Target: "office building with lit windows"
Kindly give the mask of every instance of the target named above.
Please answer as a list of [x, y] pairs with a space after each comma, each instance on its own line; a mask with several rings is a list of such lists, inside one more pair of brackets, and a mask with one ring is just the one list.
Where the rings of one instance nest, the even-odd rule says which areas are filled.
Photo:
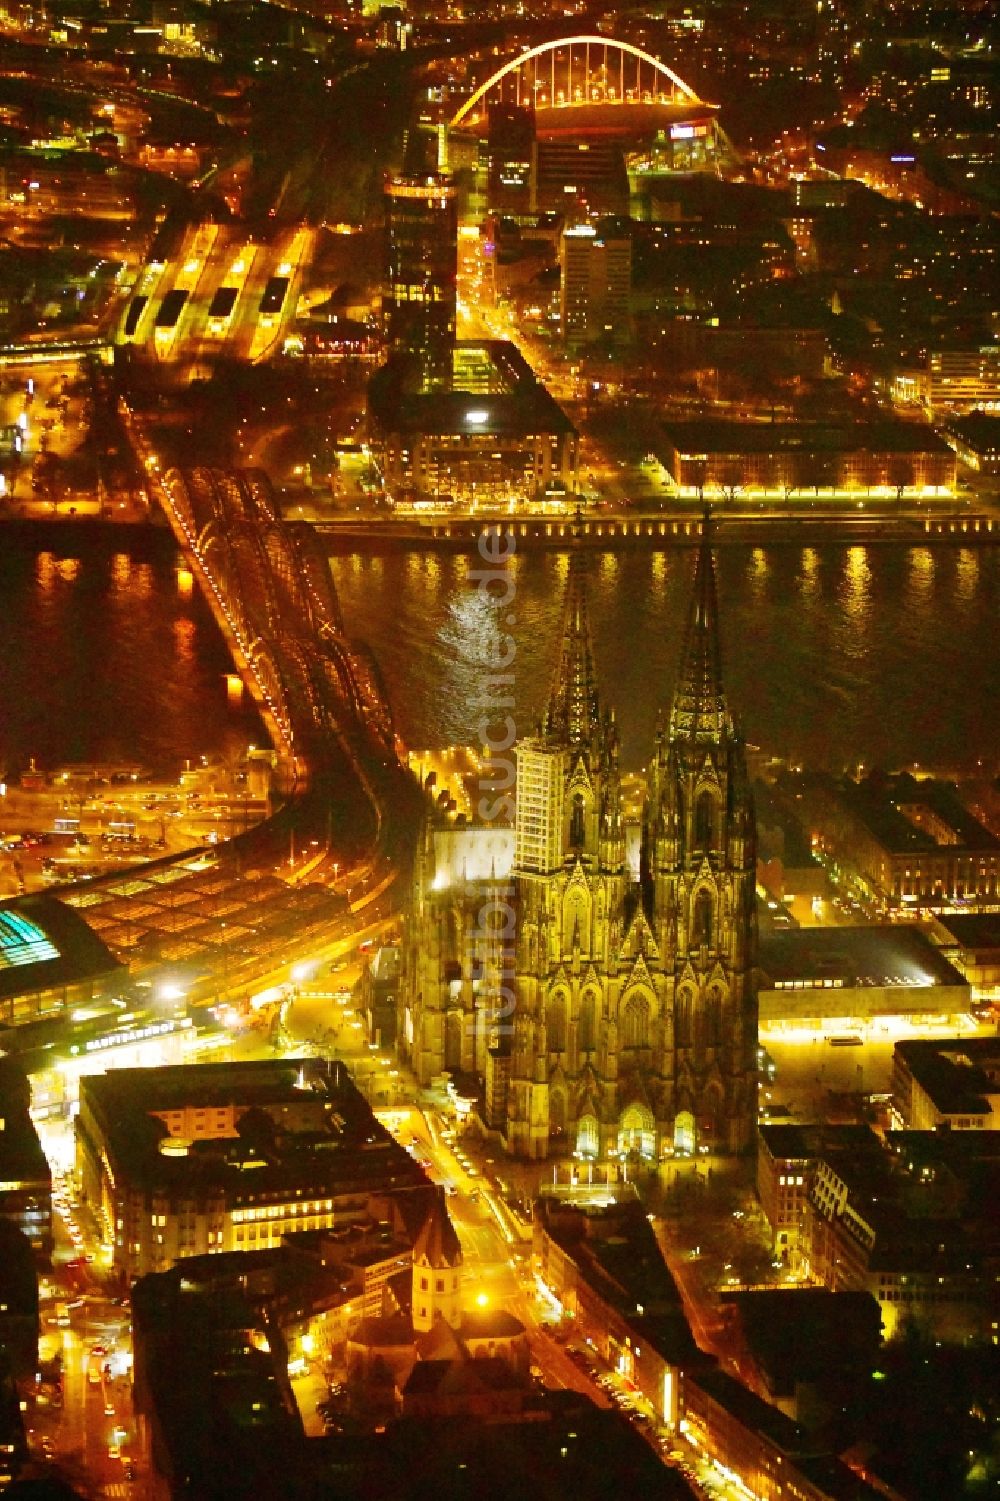
[[343, 1065], [317, 1060], [292, 1059], [114, 1071], [82, 1080], [77, 1135], [77, 1167], [83, 1194], [112, 1250], [113, 1265], [124, 1280], [167, 1269], [186, 1256], [274, 1248], [291, 1231], [328, 1230], [366, 1218], [371, 1194], [423, 1184], [423, 1172], [374, 1117]]
[[462, 342], [453, 350], [453, 382], [449, 390], [410, 390], [406, 359], [392, 359], [373, 379], [369, 388], [370, 438], [381, 465], [386, 494], [395, 502], [446, 508], [454, 503], [472, 507], [482, 503], [512, 507], [556, 492], [560, 498], [577, 487], [578, 435], [575, 427], [512, 343], [500, 341]]
[[407, 357], [416, 367], [422, 392], [451, 390], [456, 323], [457, 237], [457, 189], [449, 175], [438, 174], [418, 176], [398, 176], [388, 179], [385, 188], [386, 230], [386, 279], [384, 305], [386, 336], [390, 356]]
[[560, 246], [561, 290], [560, 313], [563, 339], [572, 345], [602, 340], [618, 342], [628, 337], [629, 325], [632, 247], [629, 235], [589, 223], [568, 225], [562, 233]]

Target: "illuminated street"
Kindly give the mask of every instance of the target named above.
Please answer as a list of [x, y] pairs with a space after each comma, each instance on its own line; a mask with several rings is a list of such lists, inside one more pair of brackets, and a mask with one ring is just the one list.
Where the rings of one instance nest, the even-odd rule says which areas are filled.
[[0, 1495], [70, 1501], [670, 1501], [987, 1501], [1000, 1482], [996, 1291], [1000, 1178], [1000, 653], [1000, 258], [997, 21], [989, 6], [700, 6], [559, 16], [536, 6], [44, 6], [25, 0], [0, 14]]

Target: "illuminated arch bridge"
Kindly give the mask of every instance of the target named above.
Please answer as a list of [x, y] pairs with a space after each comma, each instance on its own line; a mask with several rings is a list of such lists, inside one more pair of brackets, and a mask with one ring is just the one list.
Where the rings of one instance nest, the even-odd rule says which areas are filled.
[[696, 117], [712, 118], [717, 107], [700, 99], [695, 90], [660, 60], [629, 43], [597, 35], [580, 35], [554, 40], [529, 49], [502, 65], [458, 108], [447, 129], [465, 132], [485, 123], [490, 105], [502, 103], [533, 109], [540, 134], [579, 130], [583, 114], [590, 115], [596, 128], [629, 134], [647, 124]]

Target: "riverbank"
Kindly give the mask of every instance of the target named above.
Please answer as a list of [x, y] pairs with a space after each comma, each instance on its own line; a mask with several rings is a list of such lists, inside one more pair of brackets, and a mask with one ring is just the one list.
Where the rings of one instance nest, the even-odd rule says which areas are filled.
[[[968, 547], [1000, 544], [1000, 514], [981, 509], [877, 510], [866, 506], [864, 511], [801, 511], [781, 514], [712, 509], [712, 522], [717, 545], [912, 544], [952, 543]], [[376, 554], [419, 549], [471, 552], [484, 530], [498, 530], [522, 550], [566, 550], [575, 529], [572, 517], [453, 516], [447, 517], [331, 516], [327, 510], [284, 496], [284, 519], [312, 523], [331, 552], [368, 552]], [[628, 512], [587, 517], [581, 522], [580, 541], [585, 548], [599, 552], [639, 549], [656, 551], [697, 544], [702, 531], [702, 518], [689, 510], [682, 514]], [[43, 544], [57, 534], [105, 541], [119, 534], [124, 543], [139, 534], [150, 539], [151, 545], [173, 546], [172, 534], [161, 517], [147, 514], [130, 519], [67, 514], [26, 517], [0, 513], [2, 524]]]
[[[1000, 544], [1000, 517], [982, 511], [947, 514], [822, 513], [788, 515], [718, 512], [711, 512], [716, 543], [761, 546], [779, 543], [797, 545], [836, 543], [853, 545], [884, 543], [987, 545]], [[511, 537], [519, 550], [565, 550], [574, 535], [572, 518], [479, 517], [440, 519], [315, 519], [303, 514], [302, 520], [312, 520], [331, 551], [391, 552], [396, 550], [435, 549], [464, 552], [472, 550], [485, 529]], [[703, 530], [701, 516], [623, 515], [584, 519], [580, 525], [581, 546], [599, 552], [639, 549], [655, 551], [697, 544]], [[298, 507], [285, 513], [297, 519]]]

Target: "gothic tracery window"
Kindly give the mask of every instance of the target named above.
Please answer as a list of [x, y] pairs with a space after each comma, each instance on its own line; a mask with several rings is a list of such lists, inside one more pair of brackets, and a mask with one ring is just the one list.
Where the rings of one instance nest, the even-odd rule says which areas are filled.
[[573, 849], [580, 850], [585, 846], [586, 839], [585, 818], [585, 806], [582, 794], [576, 793], [573, 800], [570, 833], [570, 844]]
[[703, 851], [711, 851], [715, 846], [715, 800], [713, 794], [706, 790], [698, 795], [695, 805], [694, 843], [696, 848]]
[[624, 1048], [641, 1048], [648, 1046], [649, 1016], [649, 1006], [647, 1001], [642, 995], [635, 995], [626, 1003], [622, 1015], [620, 1045]]
[[703, 1000], [701, 1019], [702, 1044], [705, 1048], [714, 1049], [720, 1046], [721, 1036], [721, 996], [717, 988], [713, 987], [706, 994]]
[[703, 887], [698, 892], [693, 902], [691, 942], [692, 947], [713, 947], [714, 912], [714, 903], [712, 893]]
[[675, 1006], [675, 1045], [679, 1048], [689, 1048], [693, 1042], [693, 996], [690, 988], [684, 988], [677, 995]]
[[596, 1048], [597, 1024], [597, 998], [593, 991], [588, 991], [581, 997], [578, 1030], [578, 1045], [581, 1052], [587, 1052]]
[[566, 1043], [566, 1001], [564, 995], [557, 993], [549, 998], [546, 1011], [547, 1044], [549, 1051], [561, 1051], [565, 1049]]

